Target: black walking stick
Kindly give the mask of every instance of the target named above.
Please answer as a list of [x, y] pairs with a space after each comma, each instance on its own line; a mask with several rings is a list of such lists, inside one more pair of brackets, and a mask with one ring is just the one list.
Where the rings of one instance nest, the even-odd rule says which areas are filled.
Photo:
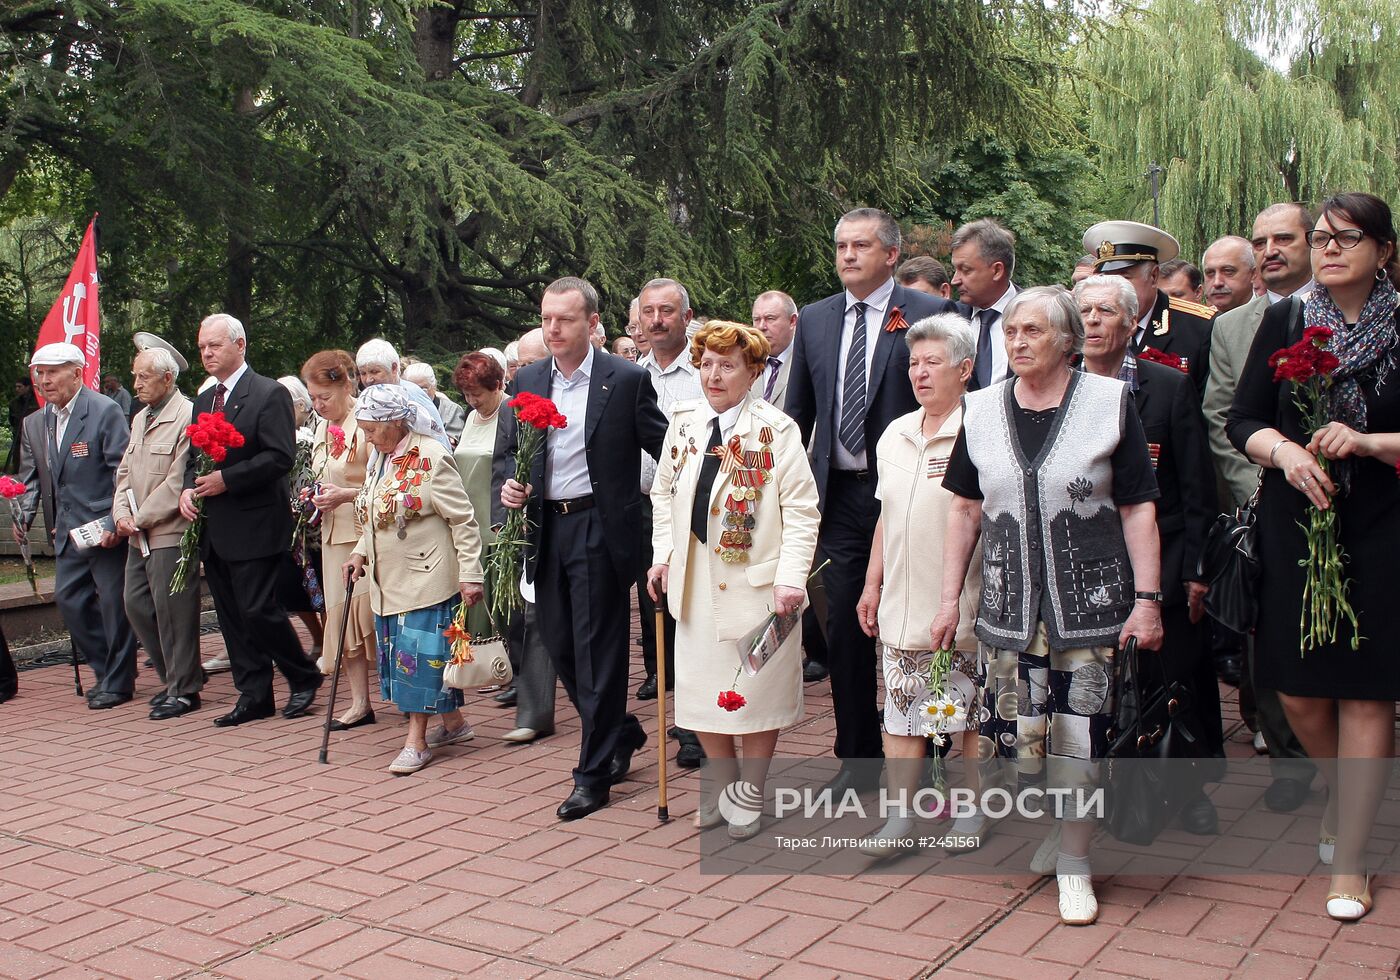
[[353, 597], [355, 578], [347, 576], [345, 601], [338, 647], [333, 669], [332, 682], [323, 729], [323, 735], [318, 760], [319, 764], [328, 764], [328, 746], [336, 701], [343, 654], [351, 611], [350, 605]]
[[72, 666], [75, 688], [75, 694], [80, 697], [84, 696], [84, 691], [80, 676], [78, 665], [78, 655], [75, 643], [70, 643], [72, 654]]
[[657, 816], [659, 822], [669, 822], [667, 791], [667, 757], [668, 751], [667, 728], [667, 683], [665, 637], [665, 597], [658, 578], [656, 582], [658, 597], [655, 609], [658, 728], [657, 736], [659, 771]]

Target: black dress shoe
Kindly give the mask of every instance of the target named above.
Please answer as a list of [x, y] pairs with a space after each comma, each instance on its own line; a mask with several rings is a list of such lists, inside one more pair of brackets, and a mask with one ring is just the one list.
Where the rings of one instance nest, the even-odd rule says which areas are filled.
[[94, 710], [107, 709], [132, 701], [132, 694], [121, 694], [106, 692], [101, 692], [88, 701], [88, 707]]
[[151, 707], [157, 706], [169, 698], [168, 691], [162, 690], [151, 696], [148, 703]]
[[493, 699], [496, 704], [503, 708], [514, 707], [517, 703], [518, 697], [517, 690], [513, 685], [506, 688], [494, 695]]
[[1217, 811], [1210, 798], [1203, 793], [1185, 806], [1180, 813], [1180, 822], [1183, 830], [1191, 834], [1201, 836], [1213, 836], [1219, 833]]
[[332, 721], [329, 727], [331, 731], [344, 731], [375, 724], [376, 720], [373, 710], [369, 710], [366, 714], [355, 720], [347, 723], [337, 719]]
[[865, 771], [843, 766], [835, 776], [818, 791], [831, 791], [831, 799], [838, 803], [851, 789], [858, 794], [872, 793], [879, 788], [879, 771], [872, 768], [867, 775]]
[[647, 736], [640, 724], [635, 722], [625, 725], [619, 737], [609, 771], [609, 782], [615, 784], [624, 780], [630, 770], [632, 758], [635, 751], [646, 744]]
[[156, 705], [149, 714], [149, 718], [153, 720], [163, 720], [180, 716], [201, 709], [201, 700], [198, 693], [184, 696], [170, 697]]
[[305, 690], [293, 692], [281, 712], [281, 716], [286, 719], [292, 719], [306, 715], [316, 696], [318, 688], [314, 687]]
[[652, 700], [656, 699], [658, 693], [657, 676], [653, 674], [646, 677], [635, 693], [636, 698], [640, 700]]
[[809, 659], [804, 662], [803, 671], [803, 681], [806, 683], [813, 683], [822, 681], [829, 677], [829, 671], [824, 665], [817, 661]]
[[1290, 812], [1297, 809], [1306, 800], [1310, 793], [1309, 785], [1299, 780], [1283, 777], [1274, 780], [1267, 789], [1264, 795], [1265, 804], [1271, 810], [1277, 812]]
[[3, 703], [15, 697], [17, 693], [17, 688], [15, 689], [10, 689], [0, 690], [0, 703]]
[[1232, 653], [1215, 657], [1215, 667], [1218, 679], [1231, 686], [1238, 687], [1241, 681], [1242, 659], [1239, 654]]
[[695, 769], [700, 768], [706, 758], [703, 748], [694, 732], [679, 728], [677, 738], [680, 743], [675, 759], [677, 765], [682, 768], [689, 769]]
[[228, 727], [240, 725], [249, 722], [272, 717], [275, 712], [275, 706], [271, 703], [259, 704], [240, 700], [230, 712], [213, 720], [216, 727]]
[[563, 820], [572, 820], [584, 817], [606, 806], [609, 801], [609, 790], [605, 788], [593, 788], [576, 786], [572, 793], [558, 808], [556, 812], [558, 817]]

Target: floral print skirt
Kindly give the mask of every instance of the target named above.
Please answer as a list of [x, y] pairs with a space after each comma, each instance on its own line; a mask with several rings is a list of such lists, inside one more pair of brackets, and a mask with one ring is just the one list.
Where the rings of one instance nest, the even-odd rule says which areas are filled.
[[930, 687], [929, 676], [933, 652], [929, 650], [907, 650], [881, 644], [885, 686], [884, 725], [887, 733], [898, 736], [919, 737], [924, 735], [924, 707], [945, 695], [965, 710], [966, 722], [947, 724], [945, 731], [977, 730], [990, 715], [983, 706], [983, 690], [985, 682], [984, 660], [976, 653], [954, 651], [945, 691]]
[[450, 655], [450, 642], [442, 634], [454, 617], [460, 598], [455, 595], [444, 602], [425, 608], [391, 616], [375, 615], [379, 674], [382, 697], [406, 713], [440, 714], [452, 711], [464, 703], [462, 691], [443, 687], [443, 672]]

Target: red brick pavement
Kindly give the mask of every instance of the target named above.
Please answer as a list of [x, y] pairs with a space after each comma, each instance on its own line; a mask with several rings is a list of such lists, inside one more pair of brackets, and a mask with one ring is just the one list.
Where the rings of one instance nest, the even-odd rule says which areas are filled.
[[[514, 714], [478, 697], [468, 702], [477, 740], [448, 750], [421, 774], [399, 780], [382, 770], [401, 744], [402, 728], [387, 709], [379, 725], [337, 737], [330, 767], [316, 765], [319, 719], [271, 720], [231, 730], [214, 729], [209, 721], [234, 700], [228, 674], [215, 676], [202, 712], [159, 724], [144, 717], [153, 675], [142, 672], [136, 704], [95, 714], [74, 697], [66, 669], [49, 667], [21, 674], [21, 696], [0, 709], [0, 976], [174, 977], [203, 973], [234, 978], [536, 976], [914, 977], [936, 971], [951, 977], [1394, 977], [1400, 957], [1400, 895], [1381, 887], [1376, 909], [1363, 923], [1342, 927], [1320, 914], [1326, 879], [1276, 876], [1229, 880], [1185, 877], [1100, 879], [1101, 922], [1075, 930], [1058, 924], [1053, 882], [1026, 874], [981, 879], [889, 874], [842, 878], [702, 875], [691, 816], [698, 777], [671, 769], [671, 824], [655, 821], [656, 759], [642, 760], [605, 811], [565, 826], [552, 813], [569, 788], [578, 725], [562, 696], [558, 735], [520, 748], [500, 741]], [[789, 754], [824, 753], [833, 727], [827, 685], [809, 686], [806, 720], [779, 744]], [[1317, 799], [1279, 827], [1298, 821], [1311, 833], [1319, 812]], [[1234, 731], [1232, 751], [1246, 753], [1245, 734]], [[216, 634], [205, 639], [206, 652], [222, 649]]]

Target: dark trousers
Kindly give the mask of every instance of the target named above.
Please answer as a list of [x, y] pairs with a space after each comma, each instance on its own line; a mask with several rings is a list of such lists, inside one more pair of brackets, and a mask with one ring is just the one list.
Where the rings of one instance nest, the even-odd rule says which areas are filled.
[[1163, 607], [1162, 614], [1165, 640], [1159, 655], [1162, 669], [1168, 681], [1179, 683], [1192, 693], [1194, 711], [1202, 727], [1208, 753], [1223, 757], [1223, 728], [1218, 683], [1214, 666], [1214, 653], [1209, 642], [1207, 621], [1192, 624], [1189, 619], [1188, 604], [1182, 602]]
[[1250, 726], [1263, 734], [1270, 761], [1271, 775], [1276, 779], [1287, 778], [1310, 784], [1316, 772], [1315, 764], [1311, 762], [1288, 721], [1277, 691], [1259, 687], [1254, 683], [1255, 637], [1251, 634], [1246, 638], [1244, 667], [1239, 691], [1241, 715]]
[[611, 763], [623, 724], [638, 724], [635, 718], [626, 714], [628, 667], [629, 583], [619, 576], [611, 558], [601, 519], [596, 508], [566, 515], [557, 514], [545, 506], [536, 578], [536, 616], [542, 637], [570, 699], [580, 715], [582, 730], [579, 764], [574, 770], [575, 785], [595, 789], [608, 788]]
[[859, 628], [856, 609], [864, 584], [879, 507], [873, 492], [873, 484], [850, 473], [830, 471], [818, 545], [817, 561], [830, 560], [822, 575], [827, 601], [828, 666], [837, 731], [833, 750], [840, 759], [882, 758], [881, 718], [877, 700], [877, 668], [874, 641]]
[[[653, 511], [650, 499], [643, 496], [641, 526], [639, 530], [640, 540], [640, 559], [636, 582], [640, 623], [642, 656], [646, 675], [651, 678], [657, 674], [655, 613], [656, 605], [649, 596], [647, 588], [647, 573], [651, 566], [652, 550]], [[675, 674], [674, 661], [676, 622], [663, 604], [664, 632], [667, 684], [668, 690], [674, 688]]]
[[240, 693], [240, 701], [263, 706], [273, 704], [273, 665], [281, 672], [293, 692], [319, 687], [322, 674], [305, 654], [285, 611], [274, 596], [281, 554], [242, 561], [226, 561], [211, 548], [204, 556], [204, 569], [228, 653], [235, 685]]
[[17, 693], [17, 671], [5, 636], [2, 629], [0, 629], [0, 700], [8, 699]]
[[200, 596], [198, 575], [191, 575], [184, 591], [172, 596], [169, 589], [178, 563], [179, 547], [152, 548], [149, 557], [143, 557], [138, 546], [128, 547], [125, 587], [125, 607], [132, 626], [155, 666], [157, 672], [169, 695], [175, 697], [197, 694], [203, 688], [204, 674], [199, 657], [199, 628]]
[[516, 726], [547, 733], [554, 731], [556, 699], [556, 670], [540, 633], [535, 603], [527, 603], [520, 617], [522, 624], [519, 663], [514, 684], [517, 696], [516, 709]]
[[82, 655], [95, 675], [95, 691], [117, 694], [132, 694], [136, 670], [136, 641], [126, 616], [123, 599], [126, 556], [125, 547], [95, 548], [83, 553], [70, 545], [57, 557], [55, 567], [55, 599], [76, 651]]

